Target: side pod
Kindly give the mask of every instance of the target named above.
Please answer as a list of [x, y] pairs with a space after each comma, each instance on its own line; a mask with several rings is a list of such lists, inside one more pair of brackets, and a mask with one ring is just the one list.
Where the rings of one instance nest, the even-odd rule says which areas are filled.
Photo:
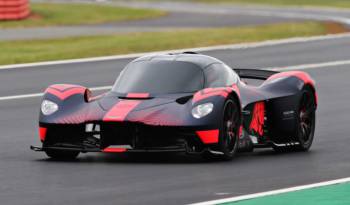
[[268, 120], [268, 128], [269, 132], [268, 134], [274, 142], [279, 143], [284, 143], [290, 141], [290, 137], [295, 136], [295, 131], [297, 130], [297, 126], [299, 117], [299, 106], [303, 92], [302, 91], [305, 86], [311, 87], [314, 93], [315, 101], [317, 106], [317, 95], [314, 81], [307, 73], [300, 71], [289, 71], [276, 74], [269, 77], [263, 84], [262, 89], [270, 93], [278, 93], [285, 94], [278, 97], [272, 98], [266, 103], [267, 107], [267, 111], [266, 115]]

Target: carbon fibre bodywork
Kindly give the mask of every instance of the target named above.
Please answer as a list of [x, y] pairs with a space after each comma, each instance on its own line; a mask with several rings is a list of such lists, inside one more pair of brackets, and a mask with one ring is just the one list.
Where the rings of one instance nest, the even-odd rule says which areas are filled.
[[[139, 58], [129, 64], [143, 65], [147, 62], [153, 62], [152, 66], [162, 63], [184, 62], [183, 67], [190, 63], [202, 69], [204, 75], [202, 88], [191, 92], [164, 93], [144, 92], [118, 92], [115, 88], [98, 97], [91, 97], [89, 89], [76, 85], [52, 85], [45, 92], [43, 99], [57, 104], [58, 110], [50, 115], [46, 115], [41, 112], [39, 118], [40, 138], [44, 146], [31, 148], [37, 151], [56, 150], [73, 150], [83, 152], [95, 151], [112, 152], [149, 152], [182, 151], [189, 153], [201, 153], [207, 150], [215, 150], [219, 140], [220, 121], [223, 117], [223, 107], [228, 98], [235, 99], [241, 106], [239, 112], [242, 117], [240, 137], [240, 149], [251, 150], [252, 144], [256, 147], [270, 146], [271, 144], [292, 143], [297, 124], [296, 120], [303, 87], [310, 86], [314, 92], [315, 98], [317, 98], [314, 82], [308, 74], [299, 71], [285, 72], [281, 73], [269, 71], [237, 69], [232, 73], [226, 70], [228, 66], [214, 58], [202, 55], [185, 53], [149, 56]], [[199, 119], [193, 116], [192, 111], [196, 106], [211, 102], [214, 107], [210, 114]], [[259, 86], [248, 85], [242, 79], [245, 78], [264, 80]], [[218, 86], [217, 82], [225, 78], [224, 86]], [[211, 68], [222, 72], [205, 72]]]

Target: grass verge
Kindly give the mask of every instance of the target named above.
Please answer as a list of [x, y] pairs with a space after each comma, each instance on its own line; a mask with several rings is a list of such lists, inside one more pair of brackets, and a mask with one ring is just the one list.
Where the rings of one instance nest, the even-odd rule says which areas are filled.
[[288, 23], [267, 25], [230, 28], [185, 30], [181, 31], [169, 32], [139, 33], [123, 34], [103, 36], [74, 37], [68, 38], [44, 40], [0, 41], [0, 64], [9, 64], [33, 62], [90, 57], [141, 52], [157, 51], [164, 50], [206, 46], [247, 42], [254, 42], [266, 40], [279, 39], [294, 37], [319, 35], [331, 33], [337, 33], [343, 31], [332, 23], [308, 22], [300, 22], [298, 23]]
[[229, 3], [250, 4], [270, 5], [283, 6], [306, 6], [323, 7], [327, 7], [346, 8], [350, 8], [350, 1], [348, 0], [193, 0], [191, 1], [210, 3]]
[[303, 190], [268, 196], [235, 202], [220, 204], [223, 205], [259, 205], [263, 204], [274, 205], [292, 205], [301, 204], [310, 205], [314, 204], [321, 205], [344, 205], [349, 203], [350, 199], [349, 190], [350, 192], [350, 183], [346, 183], [342, 184], [338, 184], [326, 186]]
[[159, 10], [147, 9], [140, 9], [121, 7], [110, 6], [104, 5], [82, 4], [73, 4], [51, 3], [31, 3], [32, 12], [31, 16], [27, 19], [19, 21], [0, 21], [0, 28], [29, 27], [49, 26], [72, 25], [94, 24], [112, 22], [131, 20], [144, 19], [149, 18], [153, 18], [165, 15], [167, 13]]

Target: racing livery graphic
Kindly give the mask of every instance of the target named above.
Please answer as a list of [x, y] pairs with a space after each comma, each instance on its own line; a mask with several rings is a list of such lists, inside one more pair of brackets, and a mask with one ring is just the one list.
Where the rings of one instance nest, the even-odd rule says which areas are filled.
[[[307, 73], [299, 71], [280, 72], [249, 69], [234, 69], [215, 58], [191, 52], [178, 54], [160, 54], [141, 57], [129, 63], [120, 74], [111, 90], [93, 98], [89, 89], [78, 85], [60, 84], [52, 85], [46, 90], [42, 100], [39, 121], [39, 134], [42, 146], [30, 148], [36, 151], [44, 151], [49, 157], [59, 159], [71, 159], [77, 157], [79, 153], [94, 152], [185, 152], [189, 154], [199, 154], [205, 157], [214, 157], [227, 160], [232, 159], [238, 151], [251, 151], [255, 148], [271, 147], [277, 151], [307, 151], [311, 146], [314, 137], [317, 97], [314, 82]], [[262, 82], [257, 85], [246, 83], [250, 79]]]

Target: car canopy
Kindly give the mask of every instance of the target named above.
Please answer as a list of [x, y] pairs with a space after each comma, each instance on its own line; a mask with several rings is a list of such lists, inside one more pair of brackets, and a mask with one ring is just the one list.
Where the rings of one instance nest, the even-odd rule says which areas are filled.
[[149, 93], [160, 94], [177, 93], [194, 92], [204, 88], [204, 74], [202, 69], [195, 64], [187, 62], [159, 60], [161, 61], [146, 61], [134, 62], [128, 65], [122, 72], [116, 81], [112, 91], [122, 93]]

